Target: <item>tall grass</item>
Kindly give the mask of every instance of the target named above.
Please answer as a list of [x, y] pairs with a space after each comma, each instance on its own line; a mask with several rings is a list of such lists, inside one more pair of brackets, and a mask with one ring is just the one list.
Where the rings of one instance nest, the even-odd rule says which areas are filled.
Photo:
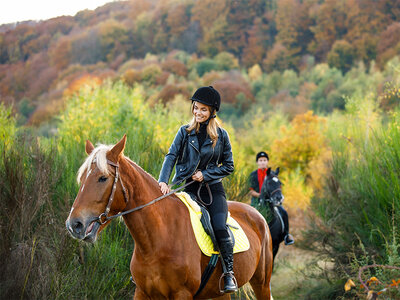
[[[361, 257], [369, 257], [363, 263], [387, 263], [387, 242], [392, 241], [398, 245], [399, 238], [400, 208], [400, 119], [398, 110], [386, 118], [386, 123], [381, 121], [379, 111], [376, 105], [367, 99], [363, 99], [354, 104], [355, 99], [351, 99], [347, 116], [336, 118], [340, 121], [336, 127], [336, 138], [331, 138], [332, 154], [331, 174], [327, 179], [323, 196], [313, 198], [312, 207], [318, 215], [310, 224], [311, 228], [307, 231], [305, 235], [309, 248], [318, 251], [323, 258], [333, 262], [334, 266], [329, 272], [335, 283], [341, 285], [346, 275], [355, 273], [354, 262]], [[392, 255], [400, 255], [398, 246]]]
[[13, 136], [13, 147], [5, 147], [2, 139], [1, 167], [0, 176], [0, 214], [1, 242], [0, 250], [3, 263], [3, 272], [1, 272], [1, 296], [13, 299], [49, 297], [51, 288], [51, 277], [61, 260], [57, 260], [65, 249], [57, 249], [57, 244], [62, 243], [66, 232], [56, 225], [59, 220], [59, 210], [53, 205], [54, 187], [59, 177], [56, 168], [54, 168], [54, 146], [45, 150], [41, 149], [37, 139], [33, 138], [20, 131], [20, 135]]

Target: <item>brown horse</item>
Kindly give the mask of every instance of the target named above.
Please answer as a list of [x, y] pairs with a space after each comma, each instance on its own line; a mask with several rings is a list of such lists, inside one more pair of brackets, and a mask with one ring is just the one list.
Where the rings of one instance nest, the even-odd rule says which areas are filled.
[[[94, 243], [98, 234], [110, 221], [107, 217], [135, 208], [140, 208], [123, 216], [125, 222], [135, 242], [135, 246], [130, 265], [131, 274], [136, 284], [135, 299], [192, 299], [199, 287], [202, 273], [210, 260], [200, 251], [190, 224], [190, 218], [186, 206], [173, 194], [155, 203], [142, 208], [138, 207], [147, 204], [162, 194], [156, 180], [128, 158], [123, 155], [126, 141], [126, 135], [114, 146], [101, 145], [95, 148], [90, 141], [86, 141], [86, 151], [89, 156], [79, 170], [78, 181], [81, 185], [65, 225], [74, 238]], [[270, 281], [272, 270], [272, 241], [266, 221], [257, 210], [246, 204], [229, 201], [229, 211], [244, 230], [250, 242], [250, 250], [234, 255], [234, 272], [239, 287], [250, 282], [257, 299], [270, 299]], [[207, 299], [211, 298], [230, 299], [229, 295], [220, 294], [219, 281], [223, 270], [218, 262], [217, 267], [198, 299]]]

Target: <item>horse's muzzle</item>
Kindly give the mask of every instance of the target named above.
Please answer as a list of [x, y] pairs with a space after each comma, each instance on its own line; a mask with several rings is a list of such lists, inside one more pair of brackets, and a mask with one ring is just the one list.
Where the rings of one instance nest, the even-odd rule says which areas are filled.
[[274, 198], [273, 196], [272, 202], [274, 206], [278, 206], [281, 205], [284, 199], [284, 196], [281, 194], [277, 194]]
[[86, 221], [76, 218], [68, 218], [66, 221], [66, 227], [69, 232], [72, 236], [74, 238], [88, 242], [95, 242], [95, 241], [97, 237], [97, 232], [100, 226], [100, 224], [92, 219], [85, 222]]

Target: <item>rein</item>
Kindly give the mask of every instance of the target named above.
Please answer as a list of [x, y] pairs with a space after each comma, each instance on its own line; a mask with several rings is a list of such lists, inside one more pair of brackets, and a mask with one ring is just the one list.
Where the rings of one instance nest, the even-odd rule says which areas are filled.
[[168, 193], [157, 198], [147, 203], [131, 209], [126, 211], [124, 211], [112, 216], [108, 216], [114, 197], [116, 186], [118, 179], [120, 179], [121, 185], [123, 190], [124, 198], [127, 204], [128, 200], [125, 188], [119, 175], [119, 164], [115, 164], [115, 163], [107, 159], [107, 163], [115, 167], [116, 169], [116, 173], [112, 189], [107, 206], [104, 213], [102, 213], [94, 220], [92, 222], [97, 222], [101, 225], [105, 224], [108, 221], [113, 219], [133, 212], [139, 210], [143, 208], [151, 205], [183, 189], [196, 181], [192, 181], [172, 190]]
[[281, 191], [281, 187], [280, 187], [276, 189], [270, 193], [270, 197], [272, 197], [274, 193], [278, 192], [276, 191]]

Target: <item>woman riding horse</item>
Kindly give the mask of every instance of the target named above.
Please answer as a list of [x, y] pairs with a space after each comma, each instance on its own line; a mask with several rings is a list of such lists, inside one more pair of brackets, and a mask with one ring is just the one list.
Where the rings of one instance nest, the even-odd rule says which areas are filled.
[[167, 184], [175, 164], [176, 168], [175, 176], [172, 181], [173, 184], [179, 184], [184, 181], [191, 185], [186, 186], [185, 191], [198, 196], [197, 200], [208, 210], [219, 248], [226, 270], [224, 274], [224, 293], [231, 293], [237, 291], [237, 286], [233, 271], [233, 243], [226, 224], [228, 209], [224, 188], [221, 179], [233, 172], [234, 166], [228, 133], [218, 124], [215, 113], [219, 111], [221, 100], [219, 93], [211, 86], [199, 88], [191, 98], [193, 119], [189, 124], [180, 127], [172, 144], [165, 157], [158, 181], [163, 194], [167, 194], [170, 190]]
[[[130, 264], [130, 270], [136, 285], [134, 300], [162, 299], [187, 300], [193, 299], [200, 287], [202, 275], [210, 261], [209, 257], [203, 254], [198, 245], [191, 225], [190, 216], [186, 206], [174, 193], [162, 195], [158, 182], [148, 173], [124, 155], [126, 134], [116, 145], [100, 145], [95, 148], [90, 141], [86, 141], [86, 152], [88, 156], [80, 168], [77, 177], [80, 187], [66, 222], [66, 228], [74, 238], [88, 242], [95, 242], [100, 232], [115, 218], [122, 216], [135, 242], [134, 250]], [[266, 221], [258, 211], [249, 205], [234, 201], [228, 201], [229, 210], [232, 216], [240, 225], [246, 234], [250, 243], [250, 248], [246, 251], [235, 254], [235, 276], [239, 287], [249, 282], [258, 300], [270, 300], [270, 283], [273, 261], [271, 236]], [[217, 298], [230, 299], [230, 294], [223, 295], [220, 290], [220, 276], [223, 267], [217, 264], [215, 272], [211, 276], [207, 284], [196, 299], [204, 299]]]
[[[66, 222], [66, 228], [74, 238], [90, 242], [95, 242], [100, 232], [115, 218], [122, 216], [135, 242], [135, 246], [130, 265], [131, 276], [136, 283], [134, 300], [163, 299], [172, 299], [179, 300], [219, 298], [230, 299], [230, 294], [223, 294], [220, 285], [220, 274], [224, 272], [225, 293], [231, 292], [249, 282], [258, 300], [269, 300], [271, 296], [270, 287], [273, 260], [271, 236], [266, 221], [258, 211], [249, 205], [234, 201], [226, 201], [221, 179], [233, 171], [232, 153], [228, 134], [215, 122], [214, 113], [219, 109], [220, 101], [219, 93], [210, 86], [199, 90], [192, 96], [194, 120], [187, 126], [183, 126], [178, 132], [163, 165], [159, 182], [134, 162], [124, 155], [126, 135], [115, 145], [99, 145], [96, 149], [88, 139], [86, 143], [86, 152], [88, 156], [80, 168], [77, 179], [80, 187]], [[219, 239], [219, 248], [223, 258], [203, 290], [198, 293], [210, 258], [202, 253], [196, 241], [187, 208], [174, 193], [168, 193], [169, 188], [167, 184], [175, 162], [177, 168], [173, 184], [187, 180], [186, 192], [194, 192], [202, 186], [198, 194], [210, 212], [215, 230]], [[235, 277], [233, 277], [233, 265], [232, 242], [226, 233], [226, 223], [227, 205], [232, 216], [241, 226], [249, 240], [250, 248], [246, 251], [235, 254]], [[225, 261], [226, 269], [221, 263]]]

